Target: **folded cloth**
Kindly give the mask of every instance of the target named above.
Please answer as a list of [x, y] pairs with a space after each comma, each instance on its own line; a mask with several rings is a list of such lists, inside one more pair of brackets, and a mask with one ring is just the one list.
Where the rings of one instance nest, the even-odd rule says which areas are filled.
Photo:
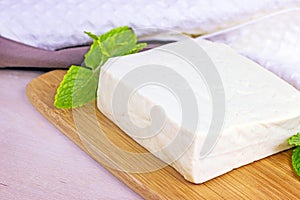
[[206, 38], [213, 41], [227, 44], [242, 54], [257, 62], [263, 66], [288, 82], [300, 90], [300, 12], [300, 8], [292, 9], [250, 24], [237, 29], [210, 37]]
[[98, 34], [106, 32], [114, 27], [126, 25], [134, 28], [140, 38], [157, 39], [163, 40], [174, 39], [174, 35], [169, 33], [161, 35], [167, 28], [167, 30], [199, 35], [214, 31], [247, 21], [251, 18], [263, 15], [284, 8], [300, 5], [300, 0], [233, 0], [229, 0], [221, 3], [217, 0], [177, 1], [172, 0], [160, 1], [132, 0], [130, 3], [119, 0], [109, 1], [83, 0], [46, 0], [42, 1], [36, 0], [2, 0], [0, 3], [0, 36], [32, 46], [51, 50], [87, 44], [91, 41], [82, 31], [90, 31]]

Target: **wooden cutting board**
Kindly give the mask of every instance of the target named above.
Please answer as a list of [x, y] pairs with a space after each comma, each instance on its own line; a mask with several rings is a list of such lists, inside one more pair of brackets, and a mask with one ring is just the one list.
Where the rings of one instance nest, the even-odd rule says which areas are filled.
[[[147, 173], [127, 173], [111, 168], [105, 164], [105, 157], [101, 160], [87, 148], [78, 133], [78, 128], [75, 124], [73, 116], [75, 110], [65, 109], [56, 109], [53, 105], [54, 98], [56, 90], [66, 71], [62, 70], [55, 70], [42, 75], [31, 81], [26, 88], [27, 95], [30, 101], [37, 110], [78, 146], [102, 165], [109, 171], [146, 199], [300, 199], [300, 180], [293, 171], [291, 165], [291, 150], [280, 153], [234, 170], [226, 174], [202, 184], [196, 185], [186, 181], [182, 176], [171, 167], [168, 166], [156, 171]], [[129, 137], [100, 112], [96, 109], [95, 114], [97, 118], [98, 122], [90, 122], [89, 117], [89, 108], [95, 108], [95, 101], [93, 103], [86, 105], [87, 110], [85, 114], [86, 128], [90, 130], [95, 129], [100, 125], [109, 139], [121, 148], [131, 151], [142, 152], [147, 151]], [[101, 140], [96, 142], [105, 151], [107, 144]], [[161, 162], [153, 156], [153, 162]]]

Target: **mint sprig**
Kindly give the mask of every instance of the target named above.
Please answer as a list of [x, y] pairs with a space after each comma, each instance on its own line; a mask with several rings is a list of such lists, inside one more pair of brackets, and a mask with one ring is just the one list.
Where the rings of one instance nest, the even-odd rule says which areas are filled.
[[298, 146], [300, 146], [300, 133], [296, 133], [298, 134], [292, 136], [288, 139], [288, 143], [291, 145]]
[[293, 151], [292, 156], [292, 165], [294, 170], [299, 177], [300, 175], [300, 133], [297, 133], [297, 134], [293, 136], [288, 139], [288, 143], [291, 145], [294, 145], [296, 147]]
[[300, 148], [299, 146], [297, 147], [293, 150], [292, 157], [292, 165], [294, 170], [299, 177], [300, 175]]
[[54, 105], [58, 108], [66, 108], [82, 106], [84, 104], [93, 100], [94, 100], [97, 88], [98, 83], [98, 79], [100, 70], [92, 70], [78, 66], [72, 65], [69, 69], [67, 73], [64, 77], [63, 81], [62, 81], [55, 97], [55, 101]]
[[95, 99], [98, 85], [98, 80], [101, 68], [106, 62], [109, 58], [131, 54], [138, 52], [147, 46], [146, 42], [137, 44], [137, 38], [135, 34], [131, 28], [125, 26], [116, 28], [104, 34], [98, 36], [94, 34], [89, 32], [84, 32], [94, 40], [89, 50], [85, 55], [84, 63], [86, 67], [72, 65], [67, 72], [59, 86], [55, 97], [54, 106], [58, 108], [74, 108], [85, 104]]

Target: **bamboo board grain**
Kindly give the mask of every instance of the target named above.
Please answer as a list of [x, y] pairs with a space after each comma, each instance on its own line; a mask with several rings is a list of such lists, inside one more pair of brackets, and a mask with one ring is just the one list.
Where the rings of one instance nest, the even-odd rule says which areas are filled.
[[[186, 181], [172, 168], [168, 166], [154, 172], [148, 173], [128, 173], [116, 170], [102, 164], [105, 168], [139, 194], [146, 199], [300, 199], [300, 180], [293, 172], [291, 166], [291, 150], [290, 150], [269, 157], [245, 166], [234, 170], [226, 174], [199, 185], [192, 184]], [[53, 105], [54, 98], [56, 90], [66, 71], [62, 70], [55, 70], [42, 75], [33, 80], [28, 84], [26, 89], [27, 95], [30, 101], [38, 111], [60, 130], [64, 134], [88, 154], [96, 160], [97, 160], [86, 148], [78, 135], [77, 128], [73, 119], [72, 111], [68, 109], [56, 109]], [[136, 150], [141, 152], [146, 151], [123, 132], [100, 112], [96, 111], [97, 118], [103, 129], [110, 139], [126, 149]], [[96, 124], [89, 124], [89, 126], [97, 127]], [[155, 162], [161, 162], [157, 159], [153, 158]], [[104, 148], [106, 144], [102, 144], [98, 141]], [[94, 106], [95, 102], [89, 105]], [[84, 113], [88, 116], [90, 113]]]

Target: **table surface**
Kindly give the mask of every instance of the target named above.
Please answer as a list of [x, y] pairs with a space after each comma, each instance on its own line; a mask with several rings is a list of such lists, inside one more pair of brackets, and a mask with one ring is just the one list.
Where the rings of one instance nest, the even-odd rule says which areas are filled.
[[42, 71], [0, 69], [0, 166], [0, 199], [6, 200], [21, 199], [25, 200], [30, 199], [105, 199], [112, 200], [116, 199], [133, 200], [142, 198], [128, 187], [117, 179], [81, 150], [67, 138], [40, 114], [34, 108], [27, 99], [25, 92], [26, 85], [34, 78], [43, 73]]

